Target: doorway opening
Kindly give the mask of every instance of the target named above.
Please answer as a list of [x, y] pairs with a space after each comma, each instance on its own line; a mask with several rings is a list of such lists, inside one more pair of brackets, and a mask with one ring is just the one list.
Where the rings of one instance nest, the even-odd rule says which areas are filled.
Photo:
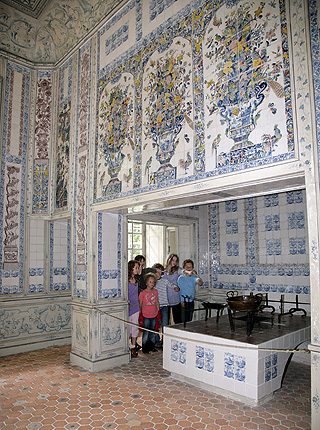
[[191, 258], [197, 260], [198, 251], [197, 250], [196, 235], [198, 228], [197, 220], [186, 218], [178, 219], [167, 216], [162, 216], [161, 219], [153, 219], [154, 215], [152, 213], [141, 216], [133, 217], [128, 218], [127, 227], [128, 261], [135, 258], [139, 254], [146, 256], [146, 267], [149, 267], [156, 263], [165, 264], [167, 257], [170, 253], [175, 253], [180, 256], [180, 260], [187, 258]]

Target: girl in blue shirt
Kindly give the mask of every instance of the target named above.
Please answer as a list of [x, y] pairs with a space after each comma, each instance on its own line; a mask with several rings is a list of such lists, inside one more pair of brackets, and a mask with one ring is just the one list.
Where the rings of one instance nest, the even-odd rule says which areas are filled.
[[186, 259], [183, 263], [183, 273], [178, 279], [178, 284], [181, 303], [181, 315], [182, 321], [192, 321], [194, 305], [195, 291], [196, 286], [202, 286], [203, 282], [196, 274], [194, 270], [194, 262], [190, 259]]

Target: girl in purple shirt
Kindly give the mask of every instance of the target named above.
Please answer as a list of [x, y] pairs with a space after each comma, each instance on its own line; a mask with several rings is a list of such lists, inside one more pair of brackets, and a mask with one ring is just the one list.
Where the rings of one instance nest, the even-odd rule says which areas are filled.
[[139, 262], [131, 259], [128, 263], [128, 289], [129, 311], [129, 321], [137, 326], [130, 325], [131, 349], [131, 357], [138, 357], [137, 346], [137, 339], [139, 332], [139, 327], [137, 327], [139, 323], [139, 311], [140, 313], [138, 294], [138, 283], [135, 277], [139, 274], [140, 266]]

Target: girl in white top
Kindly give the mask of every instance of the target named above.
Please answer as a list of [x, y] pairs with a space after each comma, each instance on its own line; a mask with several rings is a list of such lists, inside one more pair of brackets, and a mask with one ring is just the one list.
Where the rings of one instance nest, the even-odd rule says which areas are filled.
[[183, 269], [179, 267], [179, 258], [177, 254], [171, 253], [168, 257], [166, 263], [166, 267], [164, 275], [171, 283], [176, 286], [173, 288], [168, 288], [167, 291], [168, 297], [169, 309], [172, 309], [174, 324], [181, 323], [181, 308], [178, 284], [178, 277], [183, 273]]

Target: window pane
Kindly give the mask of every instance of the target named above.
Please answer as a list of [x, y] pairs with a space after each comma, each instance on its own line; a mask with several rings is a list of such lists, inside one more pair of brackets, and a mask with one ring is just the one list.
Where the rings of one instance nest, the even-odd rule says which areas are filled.
[[137, 247], [137, 246], [141, 248], [142, 248], [142, 235], [140, 235], [134, 234], [133, 237], [133, 243], [135, 247], [136, 249]]
[[133, 232], [136, 233], [142, 233], [142, 224], [138, 223], [133, 223]]
[[132, 259], [134, 259], [137, 255], [141, 255], [142, 253], [142, 249], [137, 249], [139, 250], [134, 250], [132, 255], [133, 255]]

